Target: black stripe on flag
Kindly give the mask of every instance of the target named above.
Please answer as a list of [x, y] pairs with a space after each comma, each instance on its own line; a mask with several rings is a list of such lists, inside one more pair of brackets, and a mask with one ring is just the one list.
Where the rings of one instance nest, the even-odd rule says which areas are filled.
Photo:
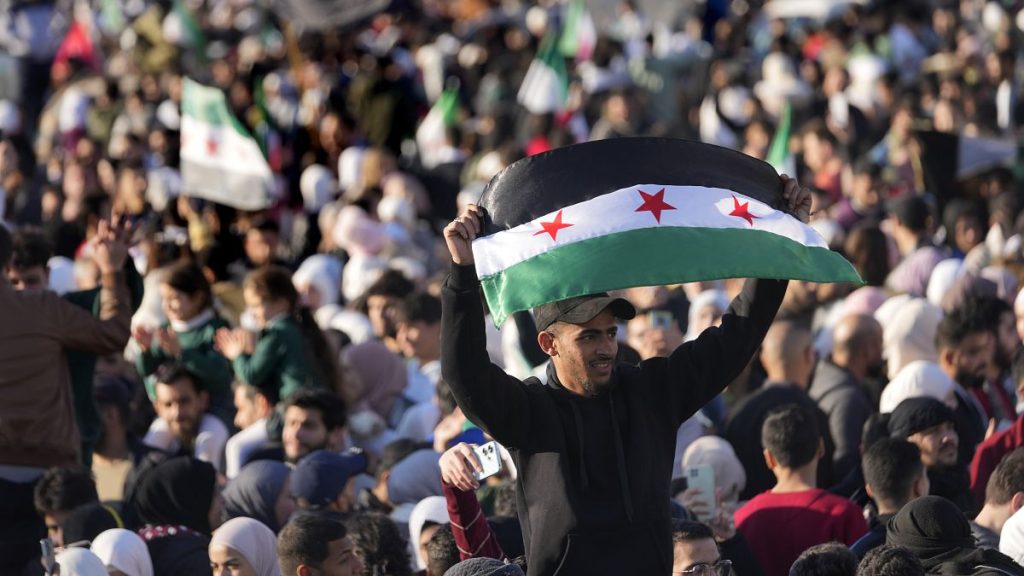
[[703, 186], [729, 189], [758, 200], [775, 209], [784, 209], [783, 185], [774, 168], [762, 161], [730, 149], [689, 140], [641, 137], [603, 140], [573, 145], [526, 158], [512, 164], [493, 178], [483, 192], [479, 204], [487, 210], [486, 235], [509, 229], [564, 207], [592, 199], [598, 196], [635, 185], [650, 184]]

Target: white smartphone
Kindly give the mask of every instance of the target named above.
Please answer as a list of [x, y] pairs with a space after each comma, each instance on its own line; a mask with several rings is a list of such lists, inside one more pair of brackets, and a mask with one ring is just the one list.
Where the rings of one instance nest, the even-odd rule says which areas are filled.
[[473, 472], [474, 477], [477, 481], [481, 481], [502, 471], [502, 462], [499, 450], [498, 445], [494, 440], [481, 446], [477, 446], [473, 449], [483, 469], [481, 472]]
[[704, 514], [699, 514], [698, 519], [703, 522], [707, 522], [714, 518], [716, 511], [715, 481], [713, 468], [707, 465], [687, 467], [685, 471], [685, 477], [687, 481], [687, 487], [698, 490], [701, 498], [707, 505], [707, 512]]

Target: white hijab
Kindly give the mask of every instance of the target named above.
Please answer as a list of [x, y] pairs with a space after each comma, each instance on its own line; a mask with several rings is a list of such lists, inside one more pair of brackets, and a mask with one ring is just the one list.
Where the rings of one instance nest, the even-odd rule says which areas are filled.
[[925, 361], [915, 361], [902, 368], [893, 380], [886, 386], [881, 395], [879, 411], [884, 414], [891, 413], [903, 400], [920, 397], [930, 397], [946, 403], [954, 390], [954, 382], [936, 363]]
[[414, 551], [414, 560], [417, 572], [426, 569], [426, 558], [421, 556], [419, 544], [419, 540], [425, 523], [430, 522], [436, 524], [448, 524], [450, 520], [447, 509], [446, 499], [442, 496], [431, 496], [420, 501], [412, 510], [409, 520], [410, 544]]
[[153, 576], [154, 572], [150, 555], [145, 542], [136, 533], [123, 529], [110, 529], [100, 534], [92, 540], [91, 551], [110, 569], [114, 569], [123, 572], [128, 576]]
[[222, 544], [242, 555], [252, 566], [257, 576], [282, 576], [278, 563], [276, 548], [276, 537], [270, 529], [259, 521], [245, 517], [237, 517], [222, 524], [214, 533], [210, 543], [211, 547], [216, 544]]
[[61, 576], [107, 576], [108, 572], [102, 561], [93, 553], [87, 549], [76, 547], [68, 548], [56, 555], [56, 561], [60, 568], [60, 572]]
[[1000, 535], [999, 547], [999, 551], [1008, 556], [1016, 563], [1024, 565], [1024, 515], [1020, 510], [1011, 516], [1005, 523]]

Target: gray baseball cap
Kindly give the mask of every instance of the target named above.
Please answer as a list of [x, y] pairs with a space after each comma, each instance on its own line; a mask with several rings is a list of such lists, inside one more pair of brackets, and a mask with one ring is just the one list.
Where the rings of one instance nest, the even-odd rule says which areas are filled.
[[624, 320], [632, 319], [636, 314], [636, 309], [630, 302], [622, 298], [614, 298], [605, 293], [601, 293], [575, 297], [542, 305], [532, 309], [538, 331], [545, 330], [554, 323], [559, 321], [574, 324], [583, 324], [590, 321], [604, 310], [609, 307], [617, 318]]

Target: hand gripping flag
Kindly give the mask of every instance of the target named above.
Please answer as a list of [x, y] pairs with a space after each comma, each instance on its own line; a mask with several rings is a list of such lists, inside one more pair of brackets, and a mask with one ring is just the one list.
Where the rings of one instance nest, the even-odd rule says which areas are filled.
[[558, 149], [518, 161], [494, 177], [484, 190], [479, 204], [488, 211], [483, 234], [473, 242], [474, 260], [495, 323], [500, 325], [509, 314], [568, 297], [637, 286], [669, 284], [736, 277], [863, 283], [852, 265], [829, 247], [816, 231], [785, 212], [782, 182], [771, 165], [735, 151], [698, 142], [657, 138], [626, 138], [591, 142]]

